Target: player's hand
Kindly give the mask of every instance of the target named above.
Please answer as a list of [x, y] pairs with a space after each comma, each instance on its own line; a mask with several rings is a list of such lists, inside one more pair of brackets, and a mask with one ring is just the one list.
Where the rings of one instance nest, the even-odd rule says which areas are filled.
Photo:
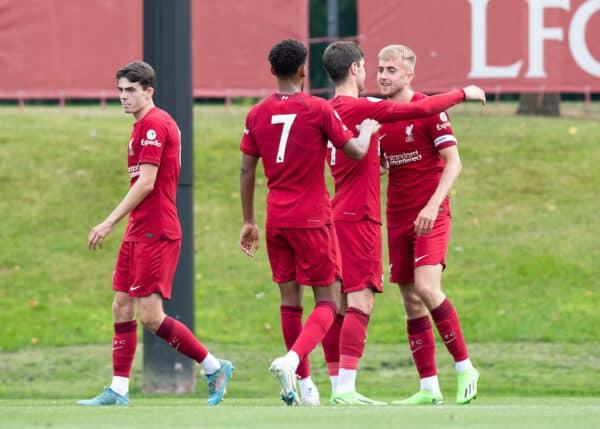
[[482, 105], [486, 105], [486, 99], [485, 92], [480, 88], [474, 85], [470, 85], [468, 86], [463, 88], [463, 90], [465, 94], [465, 100], [477, 100], [481, 101]]
[[417, 235], [424, 235], [429, 233], [432, 231], [434, 224], [439, 212], [439, 207], [431, 204], [427, 204], [421, 211], [414, 222], [415, 226], [415, 231]]
[[[387, 154], [383, 152], [381, 152], [380, 159], [380, 175], [385, 175], [389, 171], [390, 167], [388, 159]], [[381, 137], [380, 140], [381, 142]]]
[[366, 119], [361, 122], [361, 124], [356, 127], [359, 132], [364, 129], [372, 135], [379, 131], [380, 127], [381, 129], [381, 124], [377, 121], [373, 119]]
[[254, 256], [254, 251], [258, 249], [259, 245], [259, 234], [257, 225], [253, 223], [245, 223], [241, 231], [240, 236], [240, 248], [247, 256], [252, 257]]
[[107, 220], [93, 227], [88, 235], [88, 248], [91, 250], [96, 250], [97, 247], [102, 248], [103, 243], [105, 239], [111, 232], [113, 228], [113, 224]]

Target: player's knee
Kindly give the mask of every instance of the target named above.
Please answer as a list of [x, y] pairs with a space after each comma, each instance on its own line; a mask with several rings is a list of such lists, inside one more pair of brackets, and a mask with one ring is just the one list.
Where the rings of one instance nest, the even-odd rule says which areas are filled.
[[113, 314], [115, 321], [132, 320], [135, 316], [135, 304], [126, 300], [118, 299], [113, 300], [112, 308]]
[[356, 303], [353, 305], [349, 305], [349, 307], [355, 308], [359, 310], [363, 313], [370, 316], [372, 314], [373, 308], [373, 303], [368, 303], [362, 302], [360, 303]]
[[409, 318], [414, 318], [427, 313], [427, 309], [424, 303], [417, 292], [413, 289], [409, 290], [402, 290], [402, 298], [404, 307], [406, 313]]
[[368, 315], [371, 315], [373, 311], [374, 303], [373, 299], [372, 301], [368, 301], [362, 304], [360, 310], [364, 313]]
[[403, 302], [406, 314], [410, 318], [415, 318], [427, 314], [428, 310], [424, 303], [420, 299], [417, 298], [413, 299], [404, 299]]
[[349, 293], [348, 298], [348, 307], [356, 308], [368, 315], [371, 315], [374, 307], [374, 298], [373, 294], [370, 290], [367, 292], [363, 292], [356, 294]]
[[421, 300], [430, 310], [437, 307], [444, 299], [445, 297], [440, 288], [434, 287], [417, 287], [418, 294]]
[[156, 314], [153, 312], [140, 310], [140, 320], [143, 326], [151, 332], [156, 333], [161, 325], [163, 318], [160, 314]]
[[302, 306], [303, 300], [303, 292], [301, 287], [294, 281], [282, 283], [279, 284], [281, 300], [281, 305], [298, 306]]

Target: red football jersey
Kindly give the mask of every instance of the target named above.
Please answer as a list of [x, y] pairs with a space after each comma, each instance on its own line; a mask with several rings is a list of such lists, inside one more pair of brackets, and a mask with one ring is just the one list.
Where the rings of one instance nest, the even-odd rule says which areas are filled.
[[[334, 221], [354, 221], [362, 219], [370, 219], [381, 224], [379, 161], [379, 147], [377, 135], [373, 135], [368, 153], [359, 161], [351, 160], [341, 152], [332, 147], [327, 153], [327, 157], [335, 183], [335, 194], [333, 200]], [[424, 98], [420, 102], [410, 103], [401, 103], [374, 98], [358, 98], [347, 96], [337, 96], [329, 101], [341, 117], [345, 124], [353, 130], [365, 119], [369, 118], [385, 123], [419, 117], [424, 117], [432, 112], [441, 112], [464, 99], [464, 93], [461, 89], [450, 93]]]
[[181, 230], [176, 207], [176, 192], [180, 173], [181, 159], [181, 144], [180, 131], [176, 123], [168, 113], [161, 109], [154, 107], [143, 118], [134, 124], [128, 147], [128, 170], [130, 178], [130, 187], [136, 182], [140, 174], [140, 165], [146, 163], [159, 166], [154, 188], [145, 198], [130, 214], [124, 241], [146, 242], [158, 239], [181, 239]]
[[240, 147], [241, 151], [253, 157], [261, 157], [269, 191], [267, 197], [267, 225], [284, 228], [304, 228], [319, 227], [332, 222], [331, 206], [324, 178], [324, 164], [326, 148], [328, 139], [338, 149], [352, 138], [352, 134], [346, 127], [329, 103], [323, 99], [302, 93], [287, 95], [275, 93], [254, 106], [247, 115], [244, 133]]
[[[445, 164], [439, 154], [440, 150], [457, 144], [447, 113], [442, 112], [425, 118], [402, 121], [382, 125], [380, 132], [380, 141], [381, 149], [389, 166], [389, 177], [387, 195], [387, 224], [392, 227], [413, 222], [416, 218], [438, 186]], [[415, 93], [411, 101], [412, 102], [428, 97], [425, 94]], [[447, 197], [442, 204], [442, 208], [449, 211], [449, 200]]]

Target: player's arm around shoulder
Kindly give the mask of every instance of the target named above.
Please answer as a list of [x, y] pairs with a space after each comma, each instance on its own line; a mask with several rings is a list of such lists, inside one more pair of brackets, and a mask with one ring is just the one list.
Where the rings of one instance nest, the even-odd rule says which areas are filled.
[[359, 136], [356, 138], [352, 138], [345, 143], [342, 147], [343, 153], [349, 158], [353, 160], [361, 160], [366, 154], [368, 152], [371, 141], [371, 137], [378, 132], [381, 126], [375, 119], [364, 119], [358, 127], [359, 129]]

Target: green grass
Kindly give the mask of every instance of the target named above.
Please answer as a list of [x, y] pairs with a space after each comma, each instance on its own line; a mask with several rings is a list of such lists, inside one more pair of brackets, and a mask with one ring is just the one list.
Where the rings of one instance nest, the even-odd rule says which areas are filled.
[[[597, 358], [598, 342], [578, 344], [556, 343], [489, 342], [470, 344], [470, 353], [481, 374], [480, 398], [512, 395], [521, 396], [532, 396], [548, 394], [564, 396], [600, 396], [600, 362]], [[0, 361], [0, 399], [19, 398], [85, 398], [96, 394], [110, 381], [112, 373], [110, 344], [99, 345], [33, 348], [2, 354]], [[396, 399], [409, 396], [418, 389], [418, 379], [406, 344], [402, 342], [396, 345], [369, 343], [360, 365], [357, 383], [360, 393], [379, 399]], [[276, 398], [279, 389], [267, 370], [272, 359], [282, 353], [281, 346], [258, 344], [251, 345], [207, 343], [214, 354], [231, 360], [237, 368], [227, 393], [230, 398]], [[445, 399], [450, 403], [454, 402], [456, 377], [451, 358], [442, 345], [438, 344], [436, 351], [440, 383]], [[318, 349], [311, 356], [312, 376], [323, 397], [330, 393], [330, 384], [323, 358], [322, 350]], [[145, 395], [141, 392], [142, 372], [142, 346], [136, 353], [131, 380], [132, 401]], [[198, 370], [197, 396], [206, 398], [206, 386]]]
[[[596, 309], [600, 303], [600, 292], [596, 286], [600, 270], [596, 260], [600, 223], [595, 221], [595, 214], [600, 207], [594, 191], [600, 188], [600, 177], [593, 168], [600, 160], [600, 148], [596, 141], [600, 126], [597, 121], [571, 118], [554, 119], [505, 116], [472, 116], [469, 107], [452, 115], [459, 141], [465, 169], [453, 195], [454, 228], [444, 283], [463, 320], [467, 338], [473, 341], [519, 340], [528, 341], [585, 341], [597, 339], [600, 334]], [[277, 290], [270, 282], [268, 264], [264, 248], [255, 261], [242, 257], [236, 245], [240, 221], [237, 184], [237, 151], [239, 130], [218, 112], [200, 110], [200, 135], [216, 135], [220, 137], [196, 141], [202, 146], [196, 193], [198, 208], [198, 271], [203, 277], [198, 283], [200, 306], [212, 309], [199, 315], [199, 327], [207, 326], [210, 338], [217, 341], [239, 335], [240, 330], [248, 329], [248, 336], [270, 342], [280, 334], [267, 328], [278, 326]], [[394, 343], [403, 335], [400, 301], [394, 286], [387, 284], [388, 293], [379, 299], [372, 319], [370, 341]], [[230, 114], [234, 124], [242, 121], [244, 111]], [[264, 182], [259, 182], [258, 206], [263, 202]], [[232, 126], [235, 131], [231, 137], [219, 136]], [[228, 310], [223, 311], [218, 303], [228, 302]], [[577, 128], [577, 134], [568, 133], [573, 126]]]
[[[459, 141], [464, 170], [452, 195], [454, 224], [443, 287], [459, 312], [471, 353], [488, 381], [487, 391], [497, 394], [598, 394], [595, 364], [590, 361], [600, 336], [598, 242], [600, 223], [596, 220], [600, 204], [597, 194], [600, 185], [599, 106], [563, 105], [569, 116], [557, 119], [513, 116], [515, 104], [493, 104], [482, 110], [471, 104], [451, 109], [453, 126]], [[118, 227], [101, 252], [90, 253], [85, 245], [89, 229], [109, 213], [128, 190], [124, 152], [133, 120], [117, 108], [69, 107], [64, 109], [27, 106], [23, 112], [11, 107], [0, 107], [0, 214], [0, 303], [1, 397], [57, 397], [82, 374], [94, 374], [94, 385], [104, 383], [110, 374], [109, 354], [94, 344], [109, 344], [112, 336], [111, 277], [124, 223]], [[243, 256], [237, 245], [241, 220], [238, 183], [240, 138], [247, 106], [233, 108], [228, 113], [220, 106], [195, 108], [195, 265], [196, 333], [216, 349], [252, 363], [238, 397], [270, 394], [272, 387], [253, 386], [251, 380], [262, 376], [266, 362], [281, 350], [277, 287], [271, 282], [262, 228], [261, 249], [254, 260]], [[401, 366], [406, 372], [402, 393], [410, 393], [415, 378], [406, 345], [403, 311], [395, 285], [386, 284], [386, 293], [378, 298], [368, 334], [373, 369]], [[260, 175], [256, 200], [259, 224], [264, 221], [265, 180]], [[397, 375], [374, 387], [366, 385], [367, 393], [393, 394]], [[61, 354], [64, 349], [75, 354], [91, 350], [102, 359], [85, 356], [77, 361]], [[314, 359], [321, 384], [327, 382], [318, 352]], [[5, 362], [16, 362], [10, 378], [5, 374]], [[446, 373], [445, 386], [452, 384], [450, 371]], [[29, 361], [25, 370], [18, 365]], [[518, 382], [524, 376], [526, 387]]]
[[123, 408], [86, 408], [74, 406], [70, 400], [22, 400], [0, 401], [0, 416], [4, 428], [29, 428], [50, 427], [73, 428], [89, 427], [100, 428], [142, 428], [147, 429], [171, 427], [184, 428], [208, 427], [213, 428], [246, 428], [250, 429], [295, 428], [328, 429], [332, 427], [353, 428], [377, 427], [434, 428], [464, 428], [492, 429], [509, 428], [544, 429], [573, 427], [582, 428], [596, 428], [600, 419], [600, 398], [536, 398], [520, 399], [496, 398], [492, 400], [482, 400], [471, 406], [454, 406], [446, 405], [425, 409], [417, 407], [348, 407], [288, 408], [273, 402], [256, 399], [228, 400], [221, 406], [210, 408], [198, 404], [198, 400], [167, 398], [141, 400], [134, 406]]

